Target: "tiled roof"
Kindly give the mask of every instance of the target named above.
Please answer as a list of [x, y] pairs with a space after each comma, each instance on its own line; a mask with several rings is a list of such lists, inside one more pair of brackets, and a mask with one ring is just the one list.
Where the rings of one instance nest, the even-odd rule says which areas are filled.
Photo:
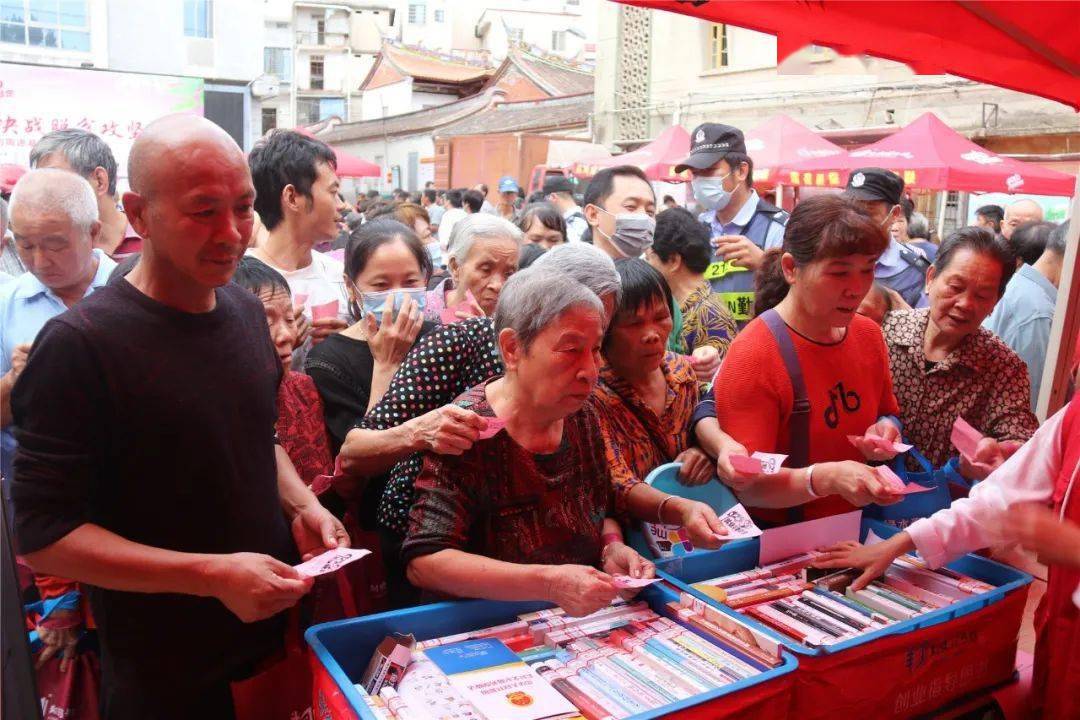
[[502, 75], [506, 73], [511, 65], [515, 66], [539, 87], [550, 96], [555, 97], [574, 95], [594, 92], [594, 75], [589, 67], [549, 58], [541, 57], [519, 48], [511, 48], [506, 59], [488, 82], [488, 87], [496, 84]]
[[534, 131], [539, 132], [585, 126], [593, 109], [593, 95], [592, 92], [578, 95], [523, 102], [502, 103], [443, 126], [434, 133], [438, 137], [479, 134]]
[[430, 132], [445, 125], [464, 119], [488, 106], [493, 96], [489, 91], [467, 97], [457, 101], [412, 112], [379, 119], [340, 124], [327, 133], [318, 135], [319, 139], [329, 143], [360, 140], [372, 137], [406, 135]]
[[375, 62], [361, 86], [361, 89], [380, 86], [386, 82], [371, 84], [382, 64], [387, 63], [401, 75], [425, 81], [453, 84], [462, 84], [485, 80], [495, 72], [495, 68], [486, 63], [472, 62], [419, 49], [406, 47], [385, 41]]

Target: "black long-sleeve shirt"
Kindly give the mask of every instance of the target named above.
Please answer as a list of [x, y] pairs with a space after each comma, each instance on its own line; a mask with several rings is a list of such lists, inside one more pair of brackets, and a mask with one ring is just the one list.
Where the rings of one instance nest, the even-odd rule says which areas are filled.
[[[263, 552], [291, 564], [298, 560], [277, 489], [275, 452], [276, 390], [282, 373], [259, 301], [233, 284], [217, 289], [215, 310], [193, 315], [161, 305], [121, 279], [44, 325], [11, 397], [19, 434], [12, 489], [17, 543], [22, 554], [44, 549], [85, 523], [95, 523], [131, 541], [156, 547], [195, 553]], [[128, 709], [109, 716], [166, 717], [163, 708], [180, 709], [188, 696], [219, 687], [281, 641], [281, 618], [245, 625], [216, 599], [174, 594], [144, 594], [90, 588], [90, 598], [101, 641], [106, 703]]]

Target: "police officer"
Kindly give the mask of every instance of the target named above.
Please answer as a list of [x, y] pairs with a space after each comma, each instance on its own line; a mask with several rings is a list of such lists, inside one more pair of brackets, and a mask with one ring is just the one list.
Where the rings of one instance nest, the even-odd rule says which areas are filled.
[[762, 200], [753, 188], [753, 162], [747, 153], [743, 133], [735, 127], [714, 123], [703, 123], [692, 132], [690, 155], [675, 168], [676, 172], [690, 171], [694, 196], [706, 210], [698, 218], [711, 229], [715, 258], [705, 273], [715, 291], [721, 294], [741, 329], [753, 316], [754, 272], [761, 264], [766, 250], [781, 247], [787, 215], [784, 211]]
[[[904, 185], [903, 179], [895, 173], [881, 168], [869, 167], [857, 169], [850, 174], [844, 194], [862, 203], [869, 213], [887, 233], [903, 212], [901, 204]], [[911, 307], [920, 307], [926, 304], [923, 300], [926, 272], [930, 264], [925, 255], [917, 248], [900, 243], [890, 235], [890, 243], [875, 265], [875, 280], [897, 292]]]

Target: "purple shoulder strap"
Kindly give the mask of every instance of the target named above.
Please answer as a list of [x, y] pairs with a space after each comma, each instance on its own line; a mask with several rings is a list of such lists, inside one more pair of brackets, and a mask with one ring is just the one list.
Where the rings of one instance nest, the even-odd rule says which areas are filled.
[[[789, 423], [789, 465], [794, 468], [806, 467], [809, 463], [810, 434], [809, 430], [810, 412], [810, 405], [801, 367], [789, 330], [783, 320], [773, 308], [762, 313], [760, 317], [775, 339], [782, 359], [791, 381], [793, 392], [793, 405]], [[798, 522], [802, 520], [801, 508], [790, 508], [788, 513], [790, 522]]]

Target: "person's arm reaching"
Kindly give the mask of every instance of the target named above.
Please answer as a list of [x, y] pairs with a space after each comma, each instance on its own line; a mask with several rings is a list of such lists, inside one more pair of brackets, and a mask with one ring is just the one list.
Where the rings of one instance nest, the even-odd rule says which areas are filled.
[[1060, 470], [1062, 451], [1061, 425], [1066, 409], [1062, 409], [1047, 421], [1030, 440], [984, 480], [974, 487], [968, 497], [954, 501], [950, 507], [915, 522], [905, 530], [880, 543], [868, 547], [849, 542], [835, 547], [819, 561], [820, 567], [857, 567], [865, 569], [857, 584], [861, 587], [877, 576], [900, 554], [916, 549], [930, 567], [937, 568], [967, 553], [1002, 542], [1022, 538], [1022, 533], [1008, 521], [1014, 506], [1026, 504], [1046, 505], [1051, 501], [1054, 482]]
[[17, 379], [25, 366], [28, 354], [31, 346], [27, 344], [19, 344], [14, 349], [10, 361], [10, 369], [0, 377], [0, 428], [6, 428], [12, 423], [11, 394]]
[[254, 553], [214, 554], [198, 554], [172, 551], [132, 542], [97, 525], [86, 522], [47, 547], [25, 554], [26, 560], [35, 571], [68, 577], [105, 589], [146, 593], [173, 593], [217, 598], [244, 622], [251, 622], [272, 616], [292, 606], [311, 589], [312, 579], [301, 576], [294, 568], [269, 556]]
[[350, 539], [341, 522], [323, 507], [312, 491], [303, 483], [286, 451], [279, 445], [275, 445], [278, 490], [285, 515], [290, 521], [295, 542], [304, 561], [327, 550], [350, 545]]

